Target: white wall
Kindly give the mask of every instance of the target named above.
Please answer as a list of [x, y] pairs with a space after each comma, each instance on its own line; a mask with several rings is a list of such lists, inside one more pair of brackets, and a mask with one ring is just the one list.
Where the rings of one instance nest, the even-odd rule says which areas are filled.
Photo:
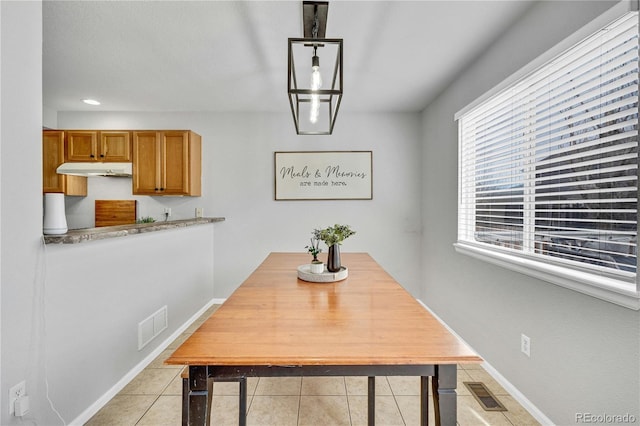
[[[425, 302], [554, 423], [563, 425], [576, 423], [576, 413], [608, 414], [612, 415], [630, 413], [640, 420], [640, 312], [624, 308], [455, 253], [452, 244], [456, 241], [457, 191], [457, 129], [453, 117], [457, 111], [614, 4], [610, 2], [540, 2], [458, 78], [423, 114], [423, 272], [425, 279]], [[519, 349], [521, 332], [531, 337], [531, 359], [524, 356]]]
[[[0, 409], [0, 424], [9, 425], [7, 397], [9, 387], [28, 377], [36, 377], [37, 373], [27, 361], [30, 345], [32, 318], [34, 314], [32, 307], [36, 269], [42, 229], [41, 164], [42, 87], [41, 68], [42, 44], [42, 14], [40, 2], [4, 2], [0, 3], [0, 21], [2, 62], [0, 76], [1, 112], [0, 205], [0, 251], [2, 266], [0, 279], [1, 303], [0, 335], [1, 339], [1, 357], [0, 392], [2, 403]], [[40, 383], [30, 380], [26, 390], [36, 391]]]
[[[420, 114], [340, 114], [333, 136], [296, 136], [290, 114], [261, 113], [59, 113], [58, 128], [190, 129], [202, 135], [203, 155], [203, 197], [138, 197], [140, 210], [145, 214], [161, 215], [164, 206], [171, 207], [174, 218], [193, 217], [195, 206], [204, 207], [205, 216], [224, 216], [226, 221], [216, 225], [215, 256], [215, 297], [227, 297], [271, 251], [303, 252], [313, 229], [339, 223], [349, 223], [358, 233], [343, 243], [342, 251], [367, 251], [395, 278], [416, 296], [420, 296], [419, 262], [420, 258]], [[274, 182], [273, 161], [274, 151], [304, 151], [309, 150], [373, 150], [373, 200], [309, 201], [274, 201]], [[71, 224], [93, 218], [93, 197], [131, 198], [131, 180], [115, 178], [90, 178], [89, 195], [86, 199], [67, 197], [67, 210]]]

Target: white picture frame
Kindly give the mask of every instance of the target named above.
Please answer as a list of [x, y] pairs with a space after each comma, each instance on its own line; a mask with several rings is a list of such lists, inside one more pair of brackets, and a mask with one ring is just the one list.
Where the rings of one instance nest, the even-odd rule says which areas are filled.
[[372, 151], [307, 151], [283, 152], [274, 152], [274, 184], [276, 201], [309, 200], [369, 200], [373, 199]]

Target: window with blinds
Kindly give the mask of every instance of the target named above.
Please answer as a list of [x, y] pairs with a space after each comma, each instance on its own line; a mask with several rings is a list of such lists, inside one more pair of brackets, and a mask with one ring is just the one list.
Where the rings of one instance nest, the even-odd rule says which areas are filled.
[[532, 259], [604, 274], [631, 281], [635, 278], [637, 261], [638, 97], [638, 14], [630, 12], [538, 69], [459, 117], [459, 241]]

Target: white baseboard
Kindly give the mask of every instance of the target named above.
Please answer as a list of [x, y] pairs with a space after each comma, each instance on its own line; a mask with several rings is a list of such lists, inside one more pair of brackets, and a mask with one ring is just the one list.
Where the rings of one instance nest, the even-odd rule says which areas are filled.
[[526, 410], [542, 425], [549, 426], [553, 426], [554, 424], [549, 418], [530, 401], [514, 386], [491, 365], [485, 361], [483, 364], [484, 369], [517, 401], [519, 402], [522, 407]]
[[[486, 360], [482, 364], [483, 368], [526, 410], [541, 424], [551, 426], [555, 424], [540, 410], [529, 400], [512, 384], [503, 376], [490, 364]], [[474, 349], [452, 329], [436, 314], [425, 304], [421, 300], [417, 299], [420, 304], [428, 311], [455, 336], [477, 353], [480, 353]]]
[[140, 373], [178, 337], [195, 321], [203, 315], [211, 306], [224, 303], [225, 299], [212, 299], [182, 325], [147, 356], [135, 366], [104, 394], [69, 424], [71, 425], [83, 425], [90, 419]]

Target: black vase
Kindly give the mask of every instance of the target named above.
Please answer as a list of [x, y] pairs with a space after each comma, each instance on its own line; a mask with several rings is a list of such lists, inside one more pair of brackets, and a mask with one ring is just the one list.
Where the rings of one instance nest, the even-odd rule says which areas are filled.
[[327, 270], [330, 272], [336, 272], [340, 271], [341, 267], [340, 253], [339, 244], [334, 244], [329, 247], [327, 262]]

